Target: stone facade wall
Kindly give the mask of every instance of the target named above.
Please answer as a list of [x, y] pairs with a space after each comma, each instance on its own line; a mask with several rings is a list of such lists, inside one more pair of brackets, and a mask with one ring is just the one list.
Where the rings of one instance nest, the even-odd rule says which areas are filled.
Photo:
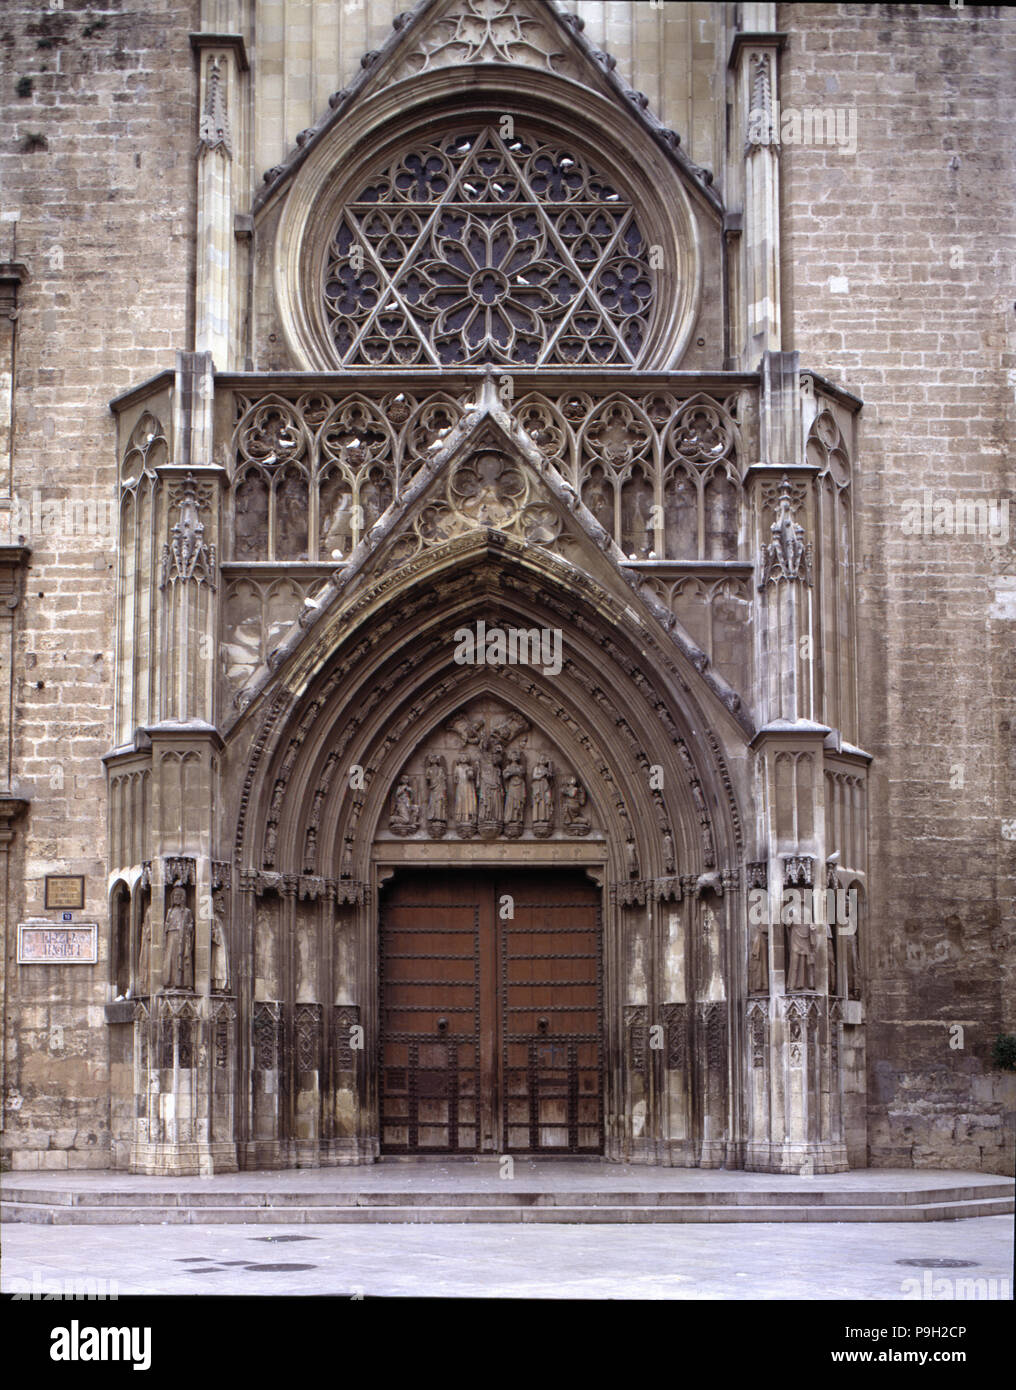
[[[868, 974], [869, 1161], [874, 1165], [1013, 1169], [1014, 1078], [989, 1069], [994, 1035], [1016, 1028], [1014, 978], [1013, 708], [1016, 563], [1009, 530], [995, 545], [984, 534], [949, 534], [945, 504], [962, 498], [998, 504], [1013, 497], [1011, 343], [1014, 307], [1011, 274], [1016, 173], [1011, 142], [1000, 138], [999, 121], [1013, 102], [1013, 14], [1001, 6], [779, 5], [778, 27], [791, 35], [780, 66], [783, 108], [853, 108], [856, 120], [856, 154], [820, 145], [786, 145], [782, 151], [784, 320], [803, 361], [862, 395], [857, 535], [862, 745], [874, 754], [871, 824], [873, 914]], [[924, 534], [907, 501], [926, 499], [940, 534]]]
[[[195, 71], [187, 35], [196, 26], [196, 5], [77, 7], [50, 12], [43, 3], [9, 4], [0, 19], [1, 188], [0, 259], [25, 261], [32, 280], [20, 290], [13, 509], [0, 508], [0, 544], [23, 535], [32, 552], [21, 608], [15, 664], [14, 789], [32, 802], [15, 834], [6, 1005], [6, 1121], [3, 1141], [15, 1167], [103, 1167], [109, 1160], [109, 1041], [102, 1007], [109, 996], [104, 755], [112, 739], [116, 436], [108, 401], [117, 393], [174, 363], [174, 351], [188, 343], [194, 228]], [[99, 922], [99, 967], [14, 966], [14, 922], [42, 913], [45, 873], [85, 874], [86, 910], [77, 917]]]
[[[392, 20], [412, 7], [406, 0], [262, 0], [257, 7], [257, 35], [246, 33], [258, 95], [254, 126], [254, 186], [264, 171], [281, 162], [292, 149], [297, 134], [320, 117], [334, 91], [349, 85], [359, 72], [362, 55], [380, 49], [392, 33]], [[716, 3], [666, 3], [653, 7], [644, 0], [565, 0], [560, 9], [579, 15], [591, 42], [617, 59], [617, 70], [626, 82], [646, 94], [660, 119], [680, 132], [684, 144], [694, 161], [718, 170], [723, 145], [725, 38], [731, 7]], [[236, 0], [218, 0], [218, 16], [209, 15], [206, 30], [236, 29]]]
[[[997, 505], [1012, 495], [1012, 396], [1003, 355], [1014, 291], [1003, 278], [1016, 182], [1006, 128], [1013, 21], [1002, 7], [780, 5], [777, 24], [791, 36], [782, 61], [782, 105], [853, 109], [857, 151], [789, 145], [782, 152], [784, 348], [864, 397], [856, 494], [862, 745], [874, 754], [872, 911], [865, 952], [870, 1162], [1003, 1170], [1011, 1160], [1015, 1078], [989, 1071], [990, 1042], [1000, 1029], [1012, 1030], [1016, 760], [1006, 711], [1013, 704], [1016, 573], [1011, 548], [978, 535], [910, 534], [906, 502], [964, 497]], [[32, 802], [15, 835], [5, 1013], [6, 1149], [15, 1167], [102, 1167], [109, 1161], [110, 1067], [132, 1062], [110, 1054], [104, 755], [112, 742], [115, 438], [109, 398], [167, 367], [192, 343], [197, 75], [187, 33], [237, 29], [233, 3], [136, 5], [117, 0], [100, 11], [12, 1], [1, 16], [0, 260], [27, 262], [32, 279], [20, 292], [13, 505], [0, 508], [0, 544], [24, 539], [32, 552], [15, 649], [14, 791]], [[399, 4], [265, 0], [249, 40], [254, 96], [249, 192], [387, 35]], [[730, 6], [570, 3], [594, 44], [608, 49], [697, 161], [719, 170]], [[42, 912], [45, 873], [86, 875], [86, 919], [99, 922], [99, 967], [13, 966], [13, 922]]]

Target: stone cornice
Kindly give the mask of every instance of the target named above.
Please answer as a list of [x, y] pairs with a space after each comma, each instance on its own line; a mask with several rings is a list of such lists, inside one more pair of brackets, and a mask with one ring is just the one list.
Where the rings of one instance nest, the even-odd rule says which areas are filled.
[[788, 46], [789, 34], [784, 31], [740, 31], [733, 36], [727, 66], [732, 69], [736, 67], [744, 49], [750, 47], [774, 48], [781, 52]]
[[249, 71], [249, 65], [244, 38], [240, 34], [207, 32], [191, 32], [189, 36], [190, 45], [196, 57], [203, 51], [208, 49], [221, 50], [232, 50], [239, 72]]

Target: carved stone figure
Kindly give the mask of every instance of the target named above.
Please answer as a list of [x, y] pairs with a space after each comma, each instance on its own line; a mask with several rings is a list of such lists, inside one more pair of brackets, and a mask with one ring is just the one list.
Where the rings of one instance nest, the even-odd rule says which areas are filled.
[[141, 926], [138, 969], [137, 992], [143, 995], [148, 995], [150, 984], [151, 937], [152, 928], [151, 923], [151, 907], [149, 903], [145, 908]]
[[276, 554], [279, 558], [296, 559], [305, 553], [307, 533], [307, 487], [299, 476], [290, 474], [283, 483], [277, 495], [276, 514]]
[[795, 520], [790, 483], [785, 476], [782, 481], [776, 517], [770, 528], [772, 539], [764, 551], [762, 588], [772, 580], [792, 580], [801, 579], [811, 585], [811, 559], [810, 548], [804, 541], [804, 527]]
[[646, 558], [654, 547], [655, 531], [653, 520], [653, 492], [639, 474], [632, 485], [628, 496], [624, 499], [626, 503], [626, 519], [629, 529], [628, 542], [633, 545], [639, 558]]
[[429, 834], [435, 838], [443, 838], [447, 828], [447, 803], [448, 799], [447, 772], [444, 760], [439, 754], [431, 754], [426, 759], [425, 770], [427, 793], [426, 817]]
[[389, 823], [392, 833], [400, 835], [409, 835], [415, 833], [419, 826], [420, 809], [415, 797], [412, 785], [408, 777], [404, 775], [398, 781], [393, 797], [394, 804]]
[[178, 885], [171, 890], [170, 907], [166, 916], [164, 984], [164, 989], [193, 989], [193, 977], [194, 918], [186, 903], [186, 894], [184, 888]]
[[748, 993], [768, 993], [769, 988], [768, 977], [768, 929], [761, 925], [756, 928], [749, 951], [748, 970]]
[[477, 798], [475, 763], [464, 757], [460, 757], [456, 762], [454, 772], [455, 795], [454, 814], [456, 833], [463, 838], [469, 838], [476, 833], [478, 803]]
[[512, 750], [508, 755], [503, 774], [505, 791], [504, 810], [504, 834], [510, 838], [519, 838], [523, 831], [526, 792], [525, 769], [522, 753]]
[[567, 833], [577, 835], [589, 834], [590, 823], [585, 813], [587, 793], [576, 777], [572, 776], [567, 779], [562, 789], [561, 798], [563, 828]]
[[636, 846], [634, 840], [628, 840], [626, 843], [626, 853], [627, 869], [629, 878], [637, 878], [639, 875], [639, 869], [638, 856]]
[[827, 922], [825, 926], [826, 942], [828, 993], [830, 997], [835, 997], [838, 993], [836, 945], [833, 926]]
[[674, 841], [671, 833], [669, 830], [664, 833], [663, 838], [664, 871], [667, 875], [676, 873], [676, 861]]
[[790, 957], [787, 988], [791, 990], [807, 989], [812, 991], [815, 987], [815, 941], [816, 929], [812, 923], [794, 922], [790, 927], [789, 937]]
[[604, 529], [612, 534], [614, 528], [613, 503], [604, 485], [594, 478], [588, 487], [585, 498], [586, 504], [589, 510]]
[[352, 530], [352, 517], [351, 498], [348, 493], [342, 493], [323, 532], [321, 540], [321, 551], [324, 559], [341, 559], [347, 554], [347, 545], [351, 544]]
[[461, 740], [463, 746], [479, 743], [484, 729], [483, 720], [477, 718], [471, 719], [463, 714], [459, 714], [449, 721], [446, 727], [451, 732], [455, 732]]
[[531, 790], [533, 833], [540, 838], [547, 838], [553, 831], [553, 781], [554, 775], [552, 763], [546, 756], [541, 754], [537, 759], [531, 775]]
[[362, 508], [363, 522], [364, 535], [373, 527], [390, 503], [390, 491], [385, 481], [380, 484], [370, 477], [365, 480], [360, 489], [360, 504]]
[[490, 733], [481, 740], [479, 765], [478, 826], [481, 835], [492, 837], [501, 833], [504, 816], [504, 796], [502, 772], [504, 754], [501, 739]]
[[211, 928], [211, 942], [210, 965], [211, 987], [213, 991], [223, 993], [228, 990], [228, 960], [223, 909], [221, 898], [217, 897], [214, 904]]
[[265, 484], [255, 476], [249, 476], [237, 490], [235, 501], [234, 536], [234, 550], [238, 559], [251, 558], [266, 551], [267, 541], [268, 492]]

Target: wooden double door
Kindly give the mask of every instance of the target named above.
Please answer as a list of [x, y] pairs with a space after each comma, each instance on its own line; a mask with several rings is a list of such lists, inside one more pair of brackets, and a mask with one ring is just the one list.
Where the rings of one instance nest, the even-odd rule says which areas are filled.
[[405, 1154], [525, 1153], [596, 1154], [603, 1150], [603, 973], [599, 893], [583, 874], [569, 871], [495, 872], [433, 870], [399, 874], [382, 894], [380, 937], [380, 1115], [382, 1152]]

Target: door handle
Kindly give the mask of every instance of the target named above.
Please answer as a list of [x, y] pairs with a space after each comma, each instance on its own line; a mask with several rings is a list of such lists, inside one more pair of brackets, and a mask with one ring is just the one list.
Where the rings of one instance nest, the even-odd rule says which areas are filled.
[[545, 1017], [538, 1018], [538, 1028], [541, 1033], [547, 1033], [549, 1026], [549, 1020]]
[[442, 1017], [438, 1019], [437, 1024], [438, 1031], [442, 1032], [447, 1030], [448, 1024], [447, 1018]]

